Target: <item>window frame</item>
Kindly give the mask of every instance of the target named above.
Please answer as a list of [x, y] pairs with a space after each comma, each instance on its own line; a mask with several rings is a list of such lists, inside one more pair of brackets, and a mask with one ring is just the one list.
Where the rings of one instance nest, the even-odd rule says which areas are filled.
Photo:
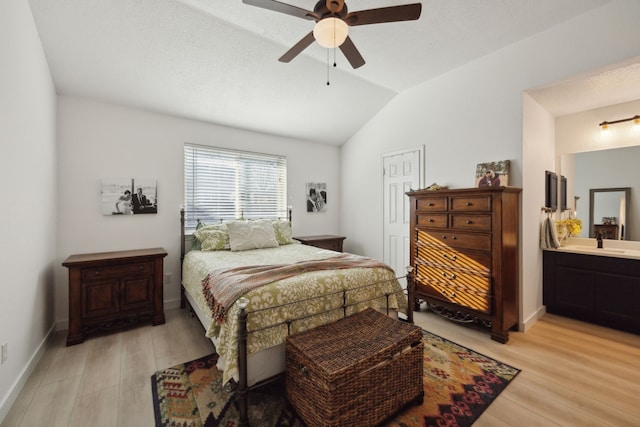
[[205, 223], [213, 223], [240, 219], [281, 218], [286, 216], [287, 208], [287, 156], [184, 143], [184, 195], [185, 229], [194, 231], [199, 220]]

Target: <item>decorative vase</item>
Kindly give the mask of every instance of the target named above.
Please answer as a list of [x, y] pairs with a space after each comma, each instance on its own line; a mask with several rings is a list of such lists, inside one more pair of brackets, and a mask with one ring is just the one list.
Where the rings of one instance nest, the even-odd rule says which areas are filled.
[[559, 240], [561, 246], [565, 246], [567, 244], [567, 240], [569, 236], [569, 234], [568, 230], [566, 226], [562, 225], [562, 226], [557, 227], [558, 240]]

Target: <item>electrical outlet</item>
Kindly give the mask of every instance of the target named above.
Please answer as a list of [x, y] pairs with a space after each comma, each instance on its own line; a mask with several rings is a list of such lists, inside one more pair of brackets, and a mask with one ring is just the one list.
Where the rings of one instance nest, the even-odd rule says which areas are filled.
[[1, 354], [0, 361], [1, 359], [1, 364], [3, 364], [7, 361], [8, 355], [8, 343], [4, 343], [1, 347]]
[[172, 273], [170, 272], [166, 273], [165, 274], [165, 284], [171, 284], [172, 282]]

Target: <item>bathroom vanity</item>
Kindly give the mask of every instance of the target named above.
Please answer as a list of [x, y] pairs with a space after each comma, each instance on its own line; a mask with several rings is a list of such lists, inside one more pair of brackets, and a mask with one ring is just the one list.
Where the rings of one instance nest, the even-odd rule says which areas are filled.
[[547, 312], [561, 315], [633, 333], [640, 334], [640, 250], [621, 247], [606, 247], [598, 250], [595, 239], [581, 239], [589, 244], [570, 245], [556, 249], [545, 250], [543, 254], [543, 299]]

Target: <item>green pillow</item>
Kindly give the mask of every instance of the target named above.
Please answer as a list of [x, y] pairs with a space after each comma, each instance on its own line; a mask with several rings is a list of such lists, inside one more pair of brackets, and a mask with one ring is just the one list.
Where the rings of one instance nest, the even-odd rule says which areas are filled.
[[274, 220], [272, 221], [275, 234], [277, 240], [279, 245], [285, 245], [289, 244], [294, 243], [292, 237], [291, 225], [290, 221], [286, 220]]
[[206, 251], [226, 250], [230, 248], [229, 237], [226, 224], [204, 225], [203, 223], [199, 223], [194, 235], [195, 239], [192, 246], [192, 249]]

